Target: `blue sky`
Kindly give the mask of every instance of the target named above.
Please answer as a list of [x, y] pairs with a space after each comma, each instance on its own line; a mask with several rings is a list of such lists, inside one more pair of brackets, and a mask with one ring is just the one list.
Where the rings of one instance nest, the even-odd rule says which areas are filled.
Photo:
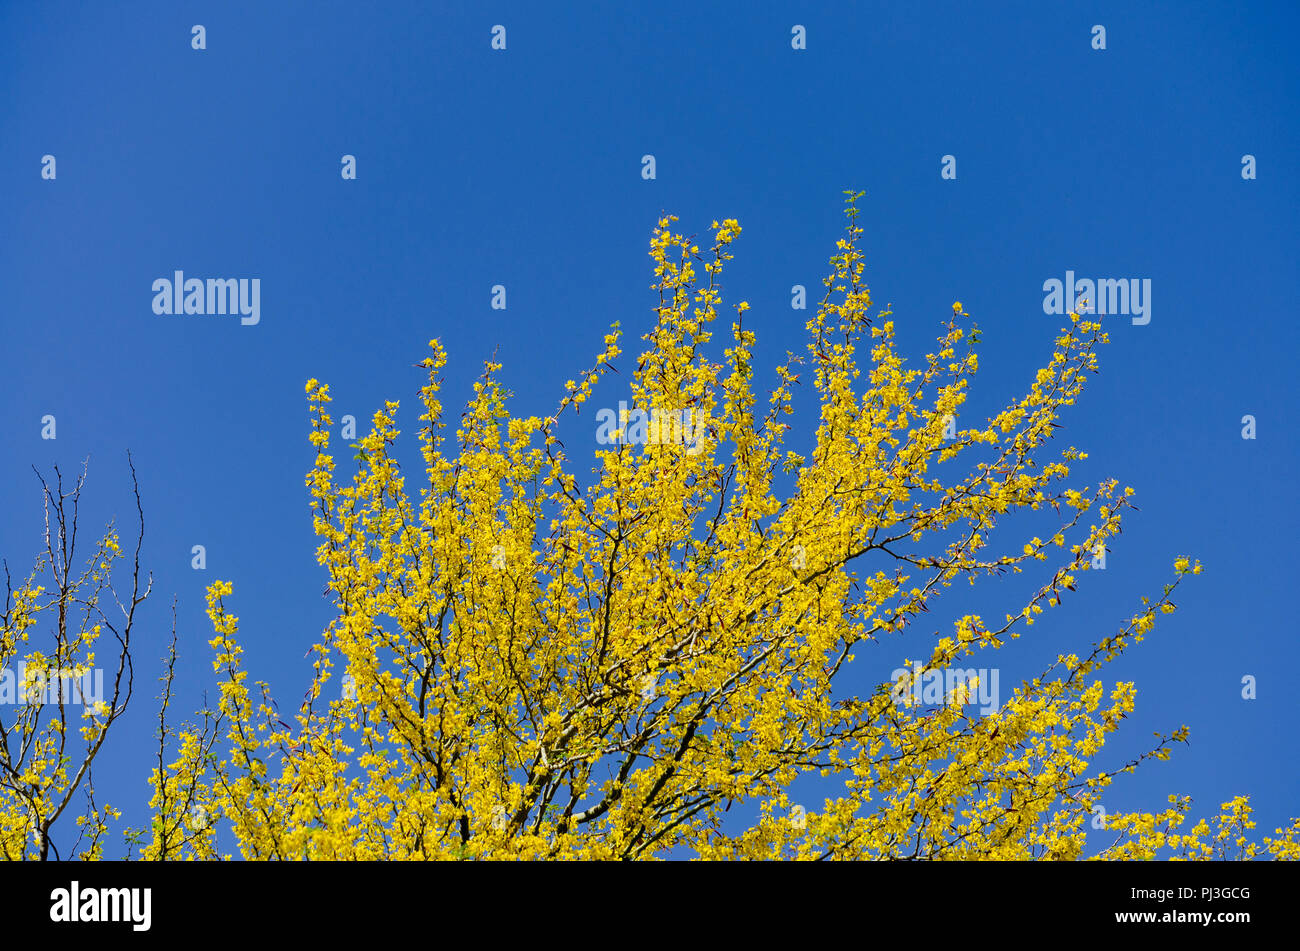
[[[843, 190], [861, 188], [867, 281], [878, 303], [891, 303], [902, 344], [919, 359], [958, 298], [983, 328], [981, 368], [969, 409], [988, 412], [1028, 387], [1061, 322], [1042, 311], [1046, 279], [1139, 277], [1153, 282], [1150, 324], [1107, 318], [1112, 343], [1060, 440], [1091, 452], [1079, 481], [1113, 476], [1136, 489], [1138, 507], [1102, 571], [1004, 660], [1003, 689], [1046, 659], [1105, 635], [1169, 578], [1176, 555], [1199, 556], [1207, 571], [1180, 589], [1180, 610], [1109, 674], [1138, 682], [1138, 710], [1106, 755], [1113, 764], [1185, 722], [1192, 744], [1114, 787], [1114, 809], [1158, 808], [1171, 791], [1193, 795], [1198, 814], [1241, 792], [1251, 794], [1263, 832], [1298, 812], [1293, 544], [1297, 536], [1295, 390], [1297, 254], [1297, 79], [1291, 47], [1300, 19], [1294, 4], [957, 4], [774, 3], [544, 4], [144, 3], [0, 4], [0, 285], [5, 292], [0, 383], [0, 553], [18, 571], [40, 547], [40, 489], [30, 468], [74, 470], [90, 456], [86, 519], [131, 521], [126, 449], [139, 467], [155, 593], [137, 642], [137, 699], [98, 768], [99, 796], [144, 821], [155, 709], [152, 699], [177, 597], [182, 648], [177, 711], [193, 710], [213, 684], [202, 591], [214, 578], [230, 579], [252, 676], [271, 681], [283, 708], [306, 687], [305, 652], [329, 618], [303, 479], [311, 460], [303, 383], [312, 376], [332, 384], [335, 411], [365, 420], [388, 398], [405, 402], [398, 423], [410, 432], [426, 340], [439, 336], [448, 350], [447, 405], [455, 408], [494, 351], [521, 415], [547, 413], [617, 319], [635, 342], [654, 302], [647, 240], [661, 211], [703, 236], [712, 220], [734, 216], [744, 226], [724, 287], [728, 300], [748, 299], [764, 365], [802, 347], [804, 312], [790, 310], [790, 286], [804, 283], [815, 301], [842, 225]], [[180, 269], [189, 276], [260, 278], [261, 321], [154, 315], [152, 281]], [[1017, 592], [990, 587], [981, 595], [1004, 610]], [[507, 286], [507, 310], [488, 307], [493, 284]], [[1258, 700], [1241, 699], [1241, 677], [1258, 677]], [[189, 568], [194, 544], [207, 547], [207, 571]], [[507, 27], [507, 50], [490, 49], [492, 25]], [[357, 180], [340, 178], [342, 155], [357, 156]], [[940, 179], [941, 156], [956, 156], [957, 179]], [[791, 49], [792, 25], [807, 27], [807, 50]], [[1244, 414], [1257, 417], [1258, 439], [1240, 438]], [[1092, 25], [1106, 26], [1107, 49], [1091, 49]], [[57, 440], [42, 440], [40, 419], [56, 416]], [[207, 49], [191, 49], [192, 25], [205, 25]], [[1244, 154], [1256, 156], [1258, 179], [1242, 180]], [[57, 179], [41, 179], [43, 155], [56, 156]], [[657, 179], [640, 177], [645, 153], [656, 156]]]

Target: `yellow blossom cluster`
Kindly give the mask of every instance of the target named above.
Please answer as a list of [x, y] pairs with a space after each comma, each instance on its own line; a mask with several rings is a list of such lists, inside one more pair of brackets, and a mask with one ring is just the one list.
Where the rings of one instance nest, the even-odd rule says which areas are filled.
[[[372, 859], [497, 858], [642, 859], [687, 854], [708, 858], [1059, 858], [1256, 853], [1240, 839], [1251, 825], [1244, 799], [1227, 806], [1215, 832], [1205, 822], [1181, 832], [1186, 800], [1159, 814], [1112, 816], [1103, 843], [1086, 835], [1103, 790], [1147, 759], [1163, 759], [1187, 731], [1179, 728], [1119, 770], [1098, 773], [1091, 763], [1137, 702], [1133, 683], [1103, 683], [1100, 669], [1148, 633], [1193, 563], [1181, 557], [1164, 595], [1079, 652], [1058, 655], [986, 717], [971, 717], [959, 702], [920, 717], [857, 661], [912, 635], [950, 586], [1037, 568], [1043, 583], [1000, 623], [969, 614], [922, 651], [925, 671], [1000, 648], [1074, 593], [1097, 548], [1116, 538], [1133, 492], [1110, 479], [1090, 487], [1064, 484], [1085, 453], [1071, 446], [1047, 458], [1061, 412], [1079, 398], [1105, 337], [1099, 323], [1073, 313], [1025, 394], [985, 420], [950, 433], [977, 371], [978, 330], [957, 301], [934, 351], [913, 367], [899, 353], [890, 312], [871, 313], [854, 192], [820, 306], [807, 323], [807, 353], [776, 368], [776, 389], [758, 391], [747, 302], [737, 303], [720, 356], [710, 347], [722, 298], [720, 277], [742, 228], [733, 218], [715, 223], [707, 252], [660, 219], [650, 245], [659, 302], [629, 379], [637, 405], [708, 419], [702, 452], [665, 442], [597, 450], [589, 479], [558, 437], [623, 355], [616, 323], [590, 369], [571, 379], [554, 416], [514, 418], [496, 364], [489, 363], [452, 432], [440, 401], [445, 352], [432, 340], [418, 410], [423, 469], [414, 495], [394, 454], [400, 405], [389, 401], [357, 445], [357, 472], [338, 479], [330, 445], [329, 387], [307, 382], [315, 460], [305, 482], [336, 616], [313, 651], [312, 684], [298, 710], [283, 720], [266, 684], [249, 684], [225, 581], [208, 590], [220, 707], [179, 733], [173, 760], [154, 774], [156, 820], [147, 858], [218, 857], [216, 817], [245, 858]], [[835, 791], [818, 803], [796, 801], [791, 784], [810, 773]], [[1028, 538], [997, 540], [1028, 512], [1051, 523]], [[797, 397], [815, 401], [797, 447], [788, 447]], [[1296, 858], [1296, 826], [1265, 846], [1274, 857]]]

